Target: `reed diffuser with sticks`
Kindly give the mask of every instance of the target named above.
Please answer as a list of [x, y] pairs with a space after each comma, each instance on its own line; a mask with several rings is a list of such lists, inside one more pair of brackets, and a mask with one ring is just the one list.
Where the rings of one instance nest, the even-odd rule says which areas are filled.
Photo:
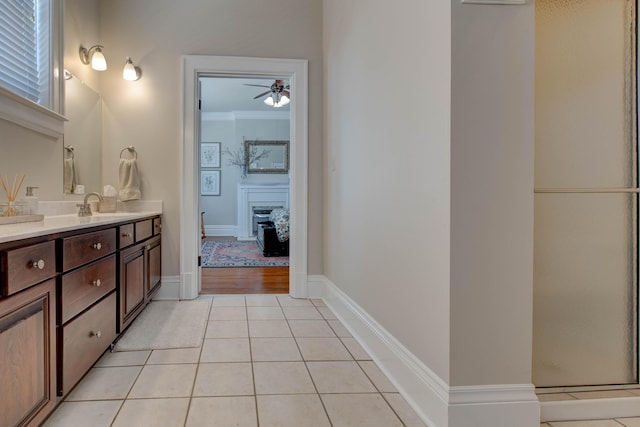
[[25, 175], [20, 176], [16, 175], [14, 178], [13, 183], [10, 187], [10, 182], [8, 176], [0, 176], [0, 184], [7, 197], [8, 206], [2, 215], [6, 217], [15, 216], [20, 214], [16, 204], [16, 199], [21, 186], [24, 181]]

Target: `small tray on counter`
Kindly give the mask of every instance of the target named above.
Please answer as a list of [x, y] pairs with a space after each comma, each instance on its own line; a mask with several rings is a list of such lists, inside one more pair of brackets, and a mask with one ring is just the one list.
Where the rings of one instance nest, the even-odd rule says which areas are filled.
[[28, 215], [6, 216], [0, 216], [0, 225], [13, 224], [42, 221], [44, 218], [44, 214], [28, 214]]

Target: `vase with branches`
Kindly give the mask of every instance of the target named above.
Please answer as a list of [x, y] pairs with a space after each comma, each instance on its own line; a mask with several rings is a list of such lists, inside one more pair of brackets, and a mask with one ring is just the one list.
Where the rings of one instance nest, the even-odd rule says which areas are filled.
[[253, 147], [247, 151], [245, 151], [244, 146], [242, 146], [236, 150], [231, 150], [227, 147], [223, 148], [222, 154], [229, 156], [227, 164], [231, 166], [236, 166], [240, 168], [242, 180], [247, 178], [248, 169], [249, 165], [253, 164], [258, 161], [269, 155], [269, 150], [263, 149], [259, 151], [257, 147]]

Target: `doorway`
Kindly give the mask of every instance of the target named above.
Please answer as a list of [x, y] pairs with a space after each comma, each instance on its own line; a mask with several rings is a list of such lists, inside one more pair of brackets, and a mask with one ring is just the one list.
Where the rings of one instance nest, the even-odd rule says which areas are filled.
[[[289, 166], [291, 88], [288, 79], [269, 79], [211, 76], [200, 76], [198, 80], [199, 90], [199, 156], [201, 229], [202, 233], [200, 294], [214, 294], [289, 293], [289, 221], [282, 222], [282, 241], [270, 238], [274, 231], [273, 217], [280, 212], [289, 212], [290, 189]], [[268, 239], [260, 238], [266, 231]]]
[[535, 156], [533, 382], [538, 387], [600, 387], [638, 384], [638, 188], [636, 30], [636, 2], [628, 0], [571, 0], [563, 2], [552, 0], [536, 0], [536, 127]]
[[308, 106], [307, 101], [307, 60], [300, 60], [189, 55], [183, 57], [183, 75], [184, 83], [182, 173], [180, 248], [181, 258], [180, 299], [195, 299], [200, 291], [201, 268], [198, 262], [201, 246], [199, 196], [200, 181], [197, 150], [199, 149], [200, 131], [198, 124], [198, 81], [200, 77], [223, 77], [277, 79], [287, 78], [291, 86], [290, 163], [289, 167], [290, 185], [290, 215], [291, 221], [289, 247], [289, 293], [292, 297], [307, 298], [307, 215], [308, 205], [307, 182], [308, 178], [307, 163]]

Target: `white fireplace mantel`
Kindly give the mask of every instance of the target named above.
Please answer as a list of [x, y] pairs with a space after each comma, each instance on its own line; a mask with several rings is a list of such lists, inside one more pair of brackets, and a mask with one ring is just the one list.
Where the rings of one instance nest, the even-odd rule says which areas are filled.
[[252, 184], [242, 183], [238, 185], [237, 205], [238, 225], [238, 240], [251, 240], [255, 238], [252, 235], [252, 208], [258, 206], [268, 206], [281, 205], [289, 209], [289, 184]]

